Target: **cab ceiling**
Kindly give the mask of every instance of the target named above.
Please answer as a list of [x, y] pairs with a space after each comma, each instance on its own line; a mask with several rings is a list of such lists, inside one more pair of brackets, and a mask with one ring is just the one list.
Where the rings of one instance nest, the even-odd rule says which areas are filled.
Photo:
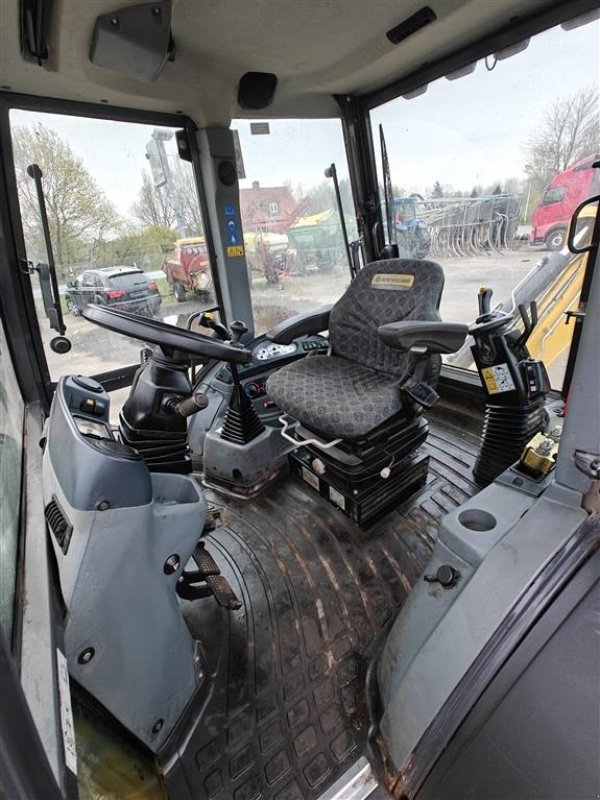
[[419, 0], [172, 0], [172, 30], [176, 48], [176, 61], [167, 63], [157, 82], [147, 83], [92, 64], [88, 56], [96, 17], [130, 4], [100, 0], [54, 0], [49, 41], [49, 59], [43, 67], [24, 61], [20, 53], [18, 0], [0, 0], [0, 63], [2, 88], [14, 92], [164, 112], [188, 114], [199, 126], [228, 125], [232, 117], [250, 115], [237, 106], [237, 87], [240, 77], [248, 71], [273, 72], [280, 78], [273, 104], [254, 117], [323, 117], [340, 115], [333, 94], [366, 94], [415, 71], [425, 63], [450, 54], [501, 27], [516, 17], [554, 4], [549, 0], [433, 0], [429, 3], [438, 19], [395, 47], [384, 34], [426, 4]]

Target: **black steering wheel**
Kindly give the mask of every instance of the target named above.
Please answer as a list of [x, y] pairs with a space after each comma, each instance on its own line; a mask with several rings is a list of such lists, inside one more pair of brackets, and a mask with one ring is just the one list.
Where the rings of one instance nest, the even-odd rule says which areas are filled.
[[161, 347], [166, 356], [170, 356], [174, 350], [193, 356], [244, 364], [251, 362], [252, 355], [250, 351], [235, 343], [228, 343], [148, 318], [143, 318], [130, 313], [89, 304], [81, 311], [84, 318], [106, 329]]

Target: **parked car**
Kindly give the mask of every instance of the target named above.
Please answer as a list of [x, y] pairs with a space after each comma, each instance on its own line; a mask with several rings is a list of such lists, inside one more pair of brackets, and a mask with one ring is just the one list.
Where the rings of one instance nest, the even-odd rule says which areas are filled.
[[600, 188], [600, 177], [597, 170], [592, 165], [600, 159], [600, 154], [593, 154], [581, 160], [554, 177], [546, 189], [542, 201], [533, 212], [530, 240], [531, 245], [544, 243], [549, 250], [561, 250], [565, 244], [567, 232], [571, 217], [577, 206], [586, 199], [597, 194]]
[[166, 256], [162, 265], [162, 269], [177, 301], [184, 302], [186, 292], [192, 291], [198, 294], [208, 294], [212, 287], [212, 282], [207, 245], [204, 237], [189, 238], [180, 239], [175, 242], [173, 251]]
[[156, 316], [162, 301], [157, 284], [149, 279], [140, 268], [129, 266], [116, 266], [87, 270], [75, 279], [67, 284], [66, 303], [71, 314], [77, 316], [87, 304], [92, 303], [144, 316]]

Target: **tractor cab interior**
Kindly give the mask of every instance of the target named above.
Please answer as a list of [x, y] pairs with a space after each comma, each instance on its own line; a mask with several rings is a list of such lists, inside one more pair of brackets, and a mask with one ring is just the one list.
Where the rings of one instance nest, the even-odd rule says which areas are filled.
[[573, 205], [550, 210], [542, 239], [534, 231], [535, 209], [568, 166], [600, 151], [597, 66], [600, 11], [593, 0], [420, 3], [308, 3], [98, 3], [21, 0], [3, 8], [0, 114], [0, 491], [0, 657], [6, 677], [0, 695], [0, 793], [8, 797], [248, 800], [407, 800], [595, 796], [597, 777], [598, 645], [592, 629], [599, 600], [600, 374], [597, 349], [600, 315], [598, 158], [586, 160]]

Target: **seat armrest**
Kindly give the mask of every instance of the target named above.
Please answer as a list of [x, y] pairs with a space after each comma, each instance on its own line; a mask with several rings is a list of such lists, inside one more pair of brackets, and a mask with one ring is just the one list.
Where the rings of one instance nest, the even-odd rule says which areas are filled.
[[333, 304], [321, 306], [313, 310], [296, 315], [272, 327], [266, 334], [266, 338], [278, 344], [289, 344], [299, 336], [319, 333], [328, 329], [330, 314]]
[[430, 353], [447, 354], [456, 352], [464, 344], [468, 331], [468, 325], [435, 321], [404, 321], [385, 324], [378, 328], [378, 335], [384, 344], [395, 349], [407, 352], [416, 349], [425, 350]]

